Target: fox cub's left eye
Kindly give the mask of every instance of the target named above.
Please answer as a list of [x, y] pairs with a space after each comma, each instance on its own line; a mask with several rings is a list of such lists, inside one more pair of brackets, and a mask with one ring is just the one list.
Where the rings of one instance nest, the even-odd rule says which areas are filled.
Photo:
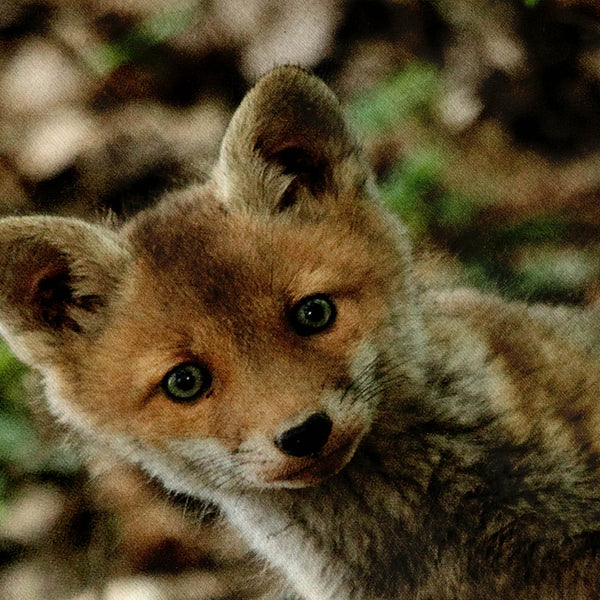
[[212, 379], [210, 374], [207, 369], [196, 363], [189, 362], [183, 363], [175, 367], [166, 374], [161, 383], [163, 390], [170, 399], [176, 402], [190, 402], [196, 399], [207, 391], [211, 385]]
[[295, 331], [300, 335], [306, 336], [321, 332], [333, 324], [336, 316], [336, 309], [334, 304], [327, 296], [321, 295], [313, 295], [300, 300], [292, 309], [290, 315], [292, 325]]

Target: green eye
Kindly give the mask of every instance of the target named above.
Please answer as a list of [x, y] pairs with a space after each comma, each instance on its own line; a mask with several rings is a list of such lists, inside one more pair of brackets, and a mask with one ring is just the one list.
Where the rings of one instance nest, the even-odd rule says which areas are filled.
[[292, 327], [299, 335], [308, 336], [322, 331], [329, 327], [334, 321], [336, 316], [336, 308], [332, 301], [327, 297], [323, 295], [314, 295], [305, 298], [298, 302], [292, 309], [290, 314]]
[[178, 365], [166, 374], [161, 383], [163, 390], [168, 397], [175, 402], [191, 402], [206, 392], [209, 388], [212, 382], [212, 378], [207, 369], [196, 363], [189, 362]]

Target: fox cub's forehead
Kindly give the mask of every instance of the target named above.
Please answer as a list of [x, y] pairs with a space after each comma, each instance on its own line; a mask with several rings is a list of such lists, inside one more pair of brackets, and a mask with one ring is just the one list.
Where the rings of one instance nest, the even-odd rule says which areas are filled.
[[313, 293], [336, 293], [365, 285], [365, 278], [372, 278], [374, 269], [383, 270], [385, 262], [358, 234], [351, 235], [350, 228], [334, 221], [318, 223], [298, 223], [286, 218], [226, 211], [221, 209], [184, 209], [176, 206], [146, 214], [130, 233], [137, 256], [137, 276], [144, 287], [150, 286], [172, 302], [184, 302], [189, 305], [216, 305], [229, 312], [243, 305], [246, 310], [248, 302], [256, 304], [261, 300], [294, 301]]

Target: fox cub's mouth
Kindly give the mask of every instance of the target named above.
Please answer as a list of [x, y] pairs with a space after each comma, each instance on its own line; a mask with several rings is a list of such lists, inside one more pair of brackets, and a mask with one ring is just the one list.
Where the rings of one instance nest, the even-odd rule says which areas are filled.
[[361, 437], [345, 441], [345, 442], [326, 453], [320, 453], [307, 458], [294, 465], [288, 465], [281, 472], [270, 479], [266, 479], [266, 483], [278, 483], [285, 487], [301, 487], [315, 485], [342, 470], [351, 461]]

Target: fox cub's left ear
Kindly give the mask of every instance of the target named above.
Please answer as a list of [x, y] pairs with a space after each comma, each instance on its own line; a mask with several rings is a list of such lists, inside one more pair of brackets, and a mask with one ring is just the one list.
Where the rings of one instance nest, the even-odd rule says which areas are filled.
[[128, 254], [109, 230], [77, 220], [54, 217], [9, 217], [0, 220], [0, 330], [17, 356], [26, 362], [38, 365], [59, 360], [69, 351], [76, 340], [95, 335], [102, 324], [106, 306], [118, 283], [118, 279], [128, 260]]
[[309, 214], [329, 213], [345, 201], [356, 208], [356, 196], [361, 194], [370, 172], [364, 165], [352, 135], [345, 122], [338, 101], [332, 92], [320, 79], [297, 67], [285, 66], [273, 70], [263, 77], [246, 96], [234, 115], [223, 139], [220, 156], [214, 177], [227, 203], [235, 208], [271, 213], [293, 210]]

